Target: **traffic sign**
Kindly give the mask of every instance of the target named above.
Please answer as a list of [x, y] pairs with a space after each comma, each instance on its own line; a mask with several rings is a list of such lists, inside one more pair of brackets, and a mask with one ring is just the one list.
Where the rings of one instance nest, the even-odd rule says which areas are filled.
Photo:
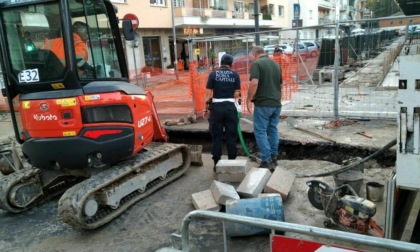
[[125, 15], [124, 15], [123, 19], [130, 20], [131, 20], [133, 30], [136, 30], [137, 29], [139, 25], [139, 21], [137, 16], [135, 14], [129, 13]]
[[292, 252], [296, 251], [303, 252], [356, 252], [361, 250], [357, 250], [341, 247], [340, 246], [326, 245], [320, 243], [288, 237], [276, 235], [272, 235], [272, 246], [271, 251], [276, 252]]
[[293, 4], [294, 14], [294, 20], [298, 20], [300, 17], [300, 4], [295, 4], [297, 3]]

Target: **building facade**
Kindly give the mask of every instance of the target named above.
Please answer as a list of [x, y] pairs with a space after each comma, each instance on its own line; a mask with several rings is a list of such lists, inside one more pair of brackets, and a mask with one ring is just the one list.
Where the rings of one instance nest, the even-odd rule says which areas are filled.
[[[126, 52], [130, 69], [140, 69], [145, 66], [164, 69], [173, 65], [175, 61], [182, 57], [181, 52], [186, 51], [189, 58], [188, 44], [192, 37], [223, 36], [232, 36], [236, 34], [250, 33], [255, 32], [255, 13], [258, 12], [259, 31], [267, 31], [266, 36], [261, 35], [261, 44], [272, 44], [282, 42], [278, 30], [291, 28], [297, 25], [301, 27], [329, 24], [334, 23], [336, 1], [340, 3], [340, 20], [356, 19], [356, 0], [327, 0], [306, 1], [300, 5], [300, 16], [298, 21], [294, 20], [294, 4], [298, 4], [300, 0], [258, 0], [258, 11], [255, 10], [254, 1], [244, 0], [118, 0], [111, 0], [118, 9], [118, 16], [121, 20], [128, 13], [136, 15], [140, 23], [136, 31], [137, 35], [137, 41], [133, 43], [126, 43]], [[323, 36], [319, 29], [306, 29], [299, 32], [299, 37], [303, 39], [316, 38]], [[297, 34], [294, 30], [289, 33], [282, 33], [284, 39], [295, 39]]]

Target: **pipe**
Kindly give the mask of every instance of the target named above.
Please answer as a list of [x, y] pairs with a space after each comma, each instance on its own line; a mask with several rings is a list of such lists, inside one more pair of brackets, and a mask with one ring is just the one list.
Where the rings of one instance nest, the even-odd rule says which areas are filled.
[[308, 175], [298, 174], [296, 176], [297, 178], [314, 177], [323, 177], [332, 175], [344, 172], [345, 171], [349, 170], [354, 167], [360, 164], [364, 163], [369, 160], [377, 156], [381, 153], [387, 150], [393, 146], [397, 143], [397, 139], [394, 139], [386, 145], [381, 149], [377, 151], [371, 155], [361, 160], [348, 165], [338, 169], [337, 170], [324, 173]]

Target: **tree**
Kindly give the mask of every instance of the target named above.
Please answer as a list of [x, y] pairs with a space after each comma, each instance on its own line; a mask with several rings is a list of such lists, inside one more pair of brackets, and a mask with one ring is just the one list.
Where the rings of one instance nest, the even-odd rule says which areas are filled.
[[402, 11], [401, 10], [398, 4], [393, 0], [367, 0], [367, 1], [366, 5], [367, 9], [371, 10], [374, 18], [377, 18], [390, 16], [400, 11]]

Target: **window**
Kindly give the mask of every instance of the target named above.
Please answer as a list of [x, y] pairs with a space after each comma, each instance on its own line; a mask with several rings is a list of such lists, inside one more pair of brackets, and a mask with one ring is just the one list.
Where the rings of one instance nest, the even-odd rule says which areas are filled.
[[279, 5], [278, 8], [278, 16], [284, 16], [284, 6]]
[[156, 6], [166, 6], [166, 4], [165, 0], [150, 0], [150, 4]]
[[248, 6], [248, 10], [250, 14], [254, 14], [254, 3], [252, 2], [253, 3], [250, 2]]
[[269, 14], [273, 14], [274, 12], [274, 5], [273, 4], [269, 4], [268, 7], [268, 12]]
[[243, 13], [244, 11], [244, 2], [237, 1], [233, 2], [235, 3], [235, 11], [238, 13]]
[[312, 19], [313, 17], [313, 11], [311, 10], [309, 10], [309, 19]]
[[174, 2], [174, 7], [185, 7], [185, 0], [173, 0]]
[[[116, 53], [115, 32], [111, 27], [103, 1], [89, 1], [69, 0], [69, 13], [72, 20], [68, 20], [74, 25], [78, 22], [82, 22], [88, 25], [79, 24], [74, 32], [79, 31], [78, 35], [63, 31], [61, 22], [57, 22], [62, 14], [58, 2], [41, 3], [34, 1], [30, 5], [2, 10], [2, 27], [7, 34], [6, 38], [8, 46], [5, 50], [6, 54], [5, 61], [13, 72], [11, 82], [23, 88], [27, 92], [51, 89], [50, 84], [45, 84], [41, 82], [60, 83], [60, 88], [77, 87], [76, 83], [72, 84], [61, 83], [68, 70], [69, 59], [64, 51], [64, 48], [72, 50], [78, 61], [85, 64], [79, 66], [78, 76], [84, 83], [88, 78], [90, 82], [94, 78], [121, 78], [121, 71], [119, 63], [121, 59]], [[67, 44], [70, 40], [69, 35], [78, 43]]]

